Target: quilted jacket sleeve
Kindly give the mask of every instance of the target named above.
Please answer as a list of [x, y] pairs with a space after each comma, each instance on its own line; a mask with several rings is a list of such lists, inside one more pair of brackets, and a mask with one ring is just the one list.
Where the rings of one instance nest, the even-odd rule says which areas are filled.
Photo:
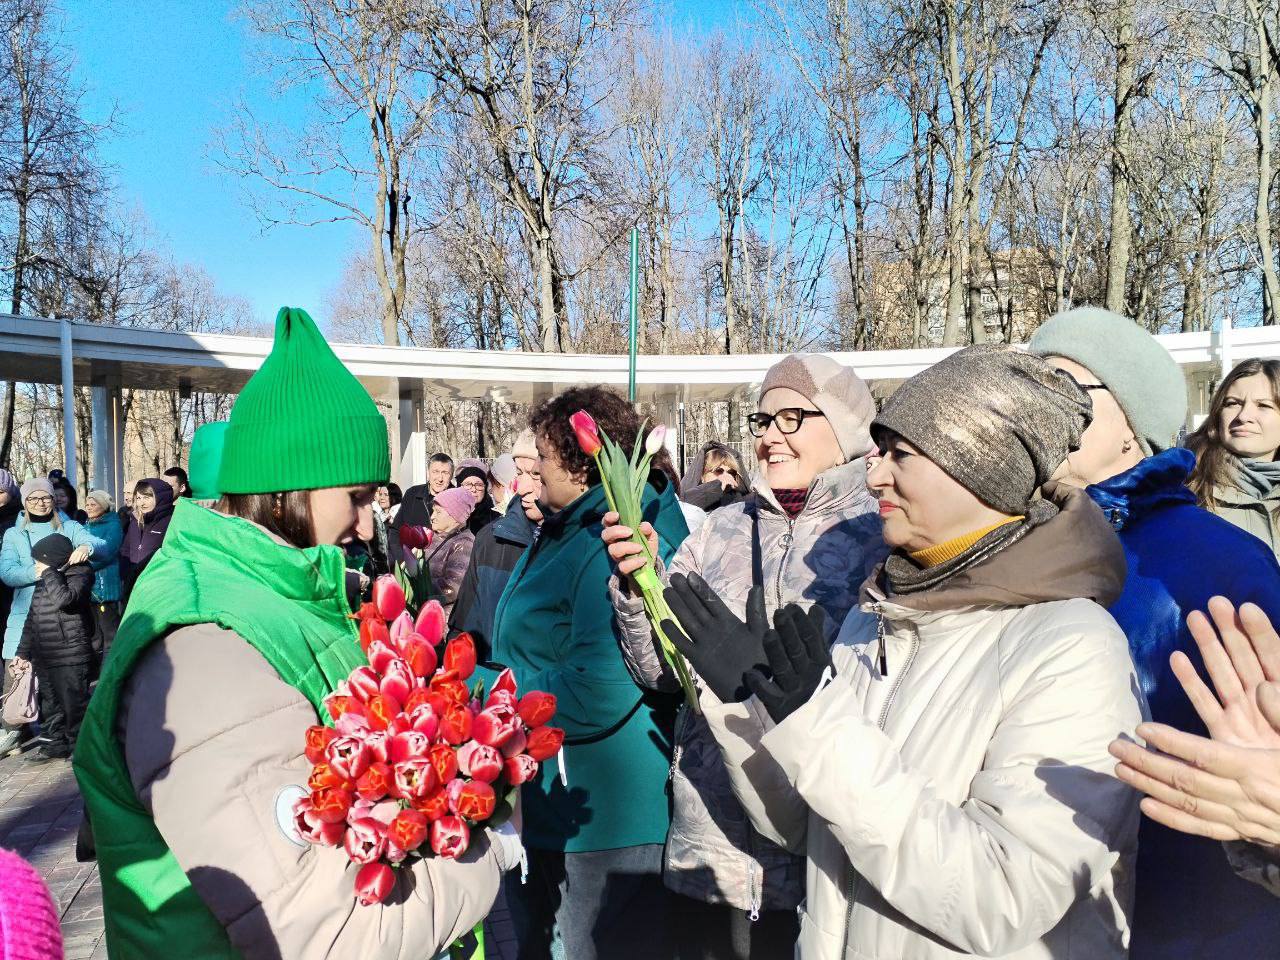
[[1232, 869], [1241, 877], [1263, 887], [1276, 896], [1280, 898], [1280, 850], [1270, 850], [1242, 841], [1224, 843], [1227, 857]]
[[485, 917], [493, 904], [508, 854], [485, 833], [474, 833], [472, 849], [458, 862], [430, 858], [416, 863], [384, 904], [362, 908], [353, 897], [354, 868], [340, 849], [311, 846], [291, 834], [283, 810], [303, 792], [310, 766], [302, 754], [303, 732], [317, 720], [309, 702], [279, 678], [261, 655], [234, 633], [203, 624], [176, 631], [143, 658], [126, 688], [121, 730], [130, 775], [137, 793], [196, 890], [227, 930], [234, 945], [248, 959], [285, 957], [420, 960], [434, 955]]
[[1085, 612], [1074, 600], [1054, 620], [1036, 624], [1035, 659], [1001, 690], [1004, 706], [988, 745], [985, 761], [962, 804], [939, 797], [928, 775], [905, 762], [894, 742], [860, 711], [849, 671], [843, 672], [761, 741], [813, 812], [827, 824], [854, 867], [896, 909], [957, 951], [999, 957], [1033, 944], [1060, 921], [1070, 906], [1109, 873], [1123, 852], [1136, 850], [1137, 794], [1113, 776], [1107, 744], [1142, 721], [1142, 707], [1124, 636], [1099, 607]]

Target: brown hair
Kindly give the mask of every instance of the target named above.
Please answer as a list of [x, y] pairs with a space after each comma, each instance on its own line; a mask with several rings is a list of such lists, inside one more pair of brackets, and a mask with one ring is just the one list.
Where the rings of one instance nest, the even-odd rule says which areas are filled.
[[1217, 505], [1213, 495], [1214, 488], [1234, 484], [1237, 458], [1224, 446], [1221, 425], [1221, 416], [1231, 386], [1240, 380], [1260, 374], [1266, 376], [1270, 383], [1274, 400], [1280, 405], [1280, 361], [1256, 359], [1241, 361], [1223, 380], [1214, 393], [1208, 414], [1202, 425], [1187, 437], [1186, 444], [1197, 456], [1197, 463], [1188, 480], [1188, 486], [1197, 496], [1199, 503], [1207, 509], [1214, 510]]
[[552, 448], [565, 471], [575, 478], [581, 477], [591, 487], [600, 481], [593, 459], [581, 450], [569, 420], [571, 414], [583, 409], [592, 416], [600, 430], [629, 455], [641, 430], [641, 420], [627, 400], [613, 390], [598, 386], [573, 387], [543, 402], [531, 414], [529, 425], [537, 438], [545, 440]]
[[[226, 514], [243, 518], [261, 526], [293, 546], [303, 548], [314, 546], [315, 542], [308, 491], [287, 491], [274, 493], [240, 494], [224, 494], [215, 509]], [[277, 516], [277, 501], [280, 505]]]

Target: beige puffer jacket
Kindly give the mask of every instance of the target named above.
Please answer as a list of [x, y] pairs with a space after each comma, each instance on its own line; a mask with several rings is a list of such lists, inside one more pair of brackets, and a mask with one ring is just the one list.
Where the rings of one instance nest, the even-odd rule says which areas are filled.
[[475, 926], [492, 908], [503, 872], [519, 861], [519, 843], [492, 842], [488, 831], [474, 833], [472, 847], [460, 862], [432, 859], [417, 862], [383, 904], [362, 908], [353, 897], [356, 870], [341, 849], [313, 847], [290, 832], [288, 808], [304, 790], [311, 766], [302, 752], [304, 731], [315, 722], [315, 710], [299, 692], [282, 681], [265, 659], [238, 635], [210, 624], [178, 629], [142, 656], [125, 689], [117, 728], [134, 788], [195, 889], [226, 929], [233, 944], [247, 960], [294, 959], [427, 960]]
[[1123, 583], [1124, 557], [1103, 516], [1079, 491], [1063, 496], [1063, 512], [985, 561], [928, 591], [890, 600], [869, 580], [862, 610], [850, 614], [833, 649], [835, 677], [776, 729], [756, 699], [725, 706], [703, 693], [705, 715], [723, 750], [738, 795], [761, 832], [807, 855], [807, 891], [797, 955], [802, 960], [929, 960], [967, 955], [1042, 960], [1101, 960], [1126, 957], [1138, 821], [1138, 795], [1113, 777], [1109, 741], [1132, 730], [1146, 712], [1123, 634], [1105, 609]]
[[[858, 586], [886, 555], [877, 506], [865, 486], [865, 459], [828, 469], [815, 480], [805, 506], [796, 518], [787, 517], [761, 476], [753, 477], [754, 498], [708, 513], [705, 524], [686, 539], [662, 575], [698, 573], [736, 615], [743, 618], [752, 581], [752, 514], [758, 510], [761, 563], [768, 612], [790, 603], [824, 608], [832, 635], [858, 601]], [[673, 802], [664, 876], [667, 888], [702, 902], [728, 904], [755, 915], [758, 910], [793, 910], [804, 897], [803, 862], [757, 834], [735, 798], [718, 749], [702, 717], [683, 707], [676, 724], [671, 776]], [[658, 650], [640, 598], [621, 593], [619, 579], [611, 578], [611, 596], [620, 630], [623, 657], [635, 681], [652, 689], [678, 690], [678, 684]]]

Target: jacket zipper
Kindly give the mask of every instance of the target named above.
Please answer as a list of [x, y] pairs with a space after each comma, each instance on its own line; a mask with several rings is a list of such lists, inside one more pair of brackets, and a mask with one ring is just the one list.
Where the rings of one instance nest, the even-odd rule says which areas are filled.
[[[889, 710], [916, 656], [920, 644], [918, 631], [914, 631], [911, 648], [902, 669], [890, 689], [877, 720], [877, 727], [884, 732]], [[846, 854], [848, 877], [846, 888], [847, 905], [844, 932], [844, 942], [841, 957], [846, 956], [848, 951], [850, 931], [856, 886], [856, 874], [851, 861]], [[879, 602], [873, 606], [881, 619], [878, 630], [881, 634], [881, 642], [883, 651], [883, 616]]]
[[780, 557], [775, 579], [775, 611], [781, 608], [783, 604], [782, 591], [782, 582], [784, 569], [794, 537], [794, 519], [787, 518], [788, 529], [781, 539], [782, 553]]

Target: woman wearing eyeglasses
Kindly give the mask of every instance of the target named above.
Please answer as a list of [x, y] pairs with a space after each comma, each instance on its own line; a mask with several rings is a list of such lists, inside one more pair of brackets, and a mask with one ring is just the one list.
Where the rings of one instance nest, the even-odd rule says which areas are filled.
[[[872, 449], [868, 428], [876, 410], [870, 392], [854, 371], [823, 355], [791, 355], [770, 368], [765, 378], [757, 411], [748, 418], [758, 467], [750, 481], [752, 497], [710, 513], [703, 527], [685, 540], [663, 575], [689, 581], [697, 591], [720, 596], [736, 618], [746, 615], [749, 595], [758, 614], [791, 604], [821, 607], [834, 629], [856, 603], [858, 584], [885, 556], [877, 503], [867, 492], [864, 456]], [[803, 861], [764, 839], [750, 825], [732, 791], [720, 752], [703, 719], [685, 708], [677, 721], [672, 772], [673, 818], [666, 848], [666, 884], [681, 896], [681, 958], [774, 958], [790, 955], [798, 934], [796, 909], [804, 893]], [[654, 689], [679, 689], [656, 648], [638, 594], [629, 587], [629, 575], [641, 567], [641, 549], [611, 513], [602, 534], [620, 575], [611, 581], [611, 594], [623, 637], [623, 656], [637, 682]], [[700, 682], [715, 689], [720, 678], [704, 676]], [[646, 523], [641, 529], [656, 548], [656, 539]]]

